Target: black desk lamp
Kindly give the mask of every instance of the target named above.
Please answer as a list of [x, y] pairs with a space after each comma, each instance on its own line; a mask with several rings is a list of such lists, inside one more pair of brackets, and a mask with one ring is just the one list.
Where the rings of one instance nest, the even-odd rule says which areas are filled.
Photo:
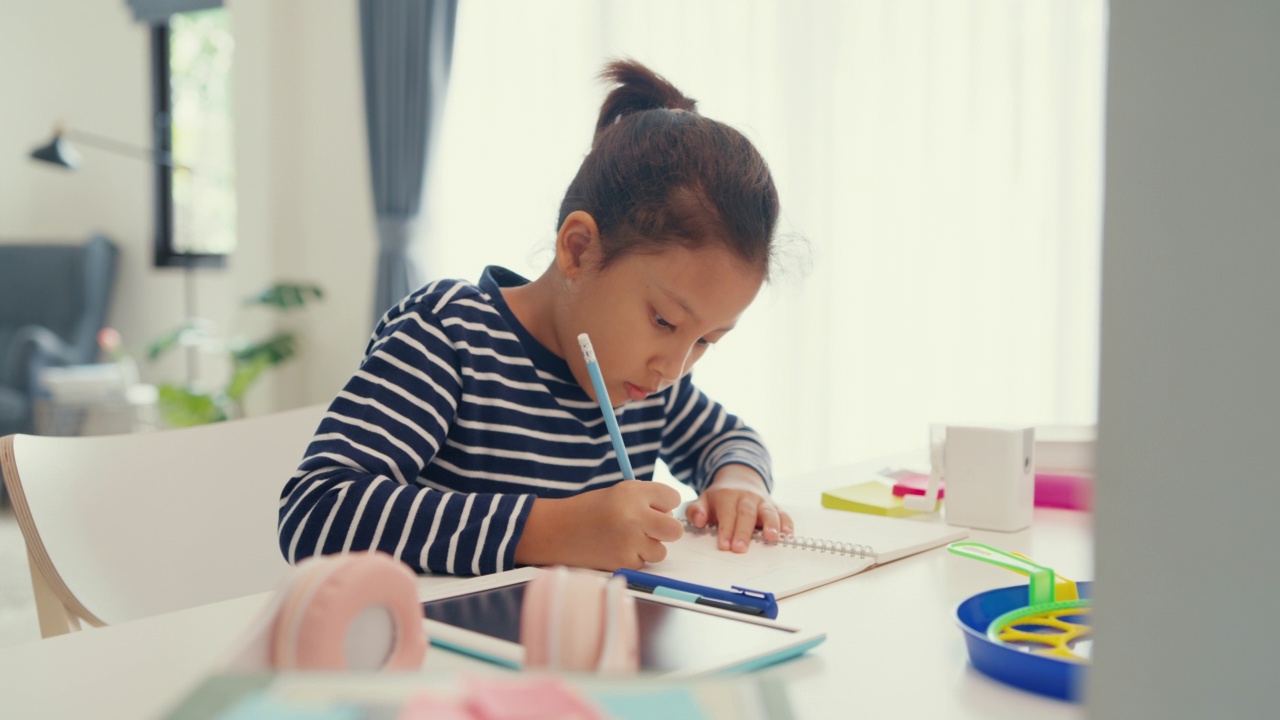
[[80, 154], [64, 138], [73, 139], [80, 143], [120, 155], [132, 157], [175, 169], [191, 172], [191, 168], [175, 162], [169, 153], [133, 145], [98, 135], [76, 130], [69, 130], [58, 124], [55, 128], [53, 138], [46, 144], [36, 148], [30, 154], [31, 158], [72, 170], [77, 168], [81, 159]]
[[[65, 138], [74, 139], [78, 142], [112, 153], [146, 161], [153, 164], [192, 173], [192, 169], [188, 166], [175, 162], [170, 153], [133, 145], [98, 135], [77, 130], [68, 130], [60, 124], [55, 126], [53, 138], [47, 143], [32, 150], [30, 158], [74, 171], [81, 162], [80, 154]], [[184, 264], [184, 302], [185, 324], [193, 328], [196, 309], [194, 270], [193, 264]], [[198, 374], [198, 360], [197, 345], [187, 344], [186, 361], [187, 386], [192, 387]]]

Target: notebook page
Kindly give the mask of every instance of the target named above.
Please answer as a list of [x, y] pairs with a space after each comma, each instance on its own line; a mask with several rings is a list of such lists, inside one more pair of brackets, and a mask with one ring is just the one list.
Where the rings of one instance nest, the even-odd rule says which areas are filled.
[[[935, 523], [896, 518], [885, 518], [818, 507], [785, 508], [792, 516], [797, 536], [821, 539], [846, 546], [860, 545], [869, 548], [865, 558], [764, 542], [757, 537], [746, 554], [718, 550], [715, 532], [688, 530], [681, 539], [667, 545], [668, 555], [664, 561], [646, 566], [644, 571], [703, 585], [725, 588], [735, 585], [773, 593], [779, 599], [859, 573], [877, 564], [891, 561], [967, 537], [967, 530]], [[683, 507], [676, 510], [676, 517], [684, 518]]]
[[746, 554], [718, 550], [716, 534], [709, 532], [688, 531], [680, 540], [667, 545], [668, 555], [662, 562], [647, 565], [643, 571], [698, 584], [726, 589], [734, 585], [765, 592], [772, 592], [778, 599], [864, 571], [875, 563], [872, 559], [836, 555], [791, 547], [754, 541]]
[[819, 507], [785, 508], [792, 516], [797, 535], [823, 538], [836, 541], [871, 546], [876, 563], [881, 564], [964, 539], [968, 534], [967, 529], [950, 526], [924, 518], [893, 518]]

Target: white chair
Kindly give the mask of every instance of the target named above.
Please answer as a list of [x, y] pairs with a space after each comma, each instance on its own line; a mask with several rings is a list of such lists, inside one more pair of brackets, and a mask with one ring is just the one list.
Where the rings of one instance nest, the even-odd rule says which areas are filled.
[[42, 637], [80, 630], [81, 622], [101, 626], [274, 589], [288, 569], [275, 540], [280, 491], [297, 467], [326, 407], [319, 405], [281, 413], [191, 428], [139, 434], [90, 437], [44, 437], [18, 434], [0, 438], [0, 466], [27, 549]]

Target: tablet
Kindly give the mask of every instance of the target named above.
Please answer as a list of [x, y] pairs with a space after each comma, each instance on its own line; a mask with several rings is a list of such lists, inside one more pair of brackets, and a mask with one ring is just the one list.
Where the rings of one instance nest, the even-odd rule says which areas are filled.
[[[769, 665], [801, 654], [825, 640], [825, 633], [804, 630], [762, 618], [628, 590], [636, 598], [641, 672], [665, 677], [685, 677], [718, 672], [739, 672]], [[524, 653], [519, 641], [524, 588], [538, 570], [530, 567], [454, 582], [424, 594], [423, 605], [426, 629], [432, 644], [516, 669], [523, 667]]]

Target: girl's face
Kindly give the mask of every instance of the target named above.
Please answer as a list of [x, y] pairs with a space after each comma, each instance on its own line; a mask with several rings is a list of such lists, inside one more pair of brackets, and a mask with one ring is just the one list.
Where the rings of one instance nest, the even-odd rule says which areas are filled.
[[[585, 331], [590, 337], [614, 408], [628, 401], [637, 401], [666, 388], [688, 373], [705, 352], [729, 332], [756, 296], [763, 283], [763, 271], [750, 267], [721, 245], [714, 242], [693, 250], [674, 245], [658, 253], [625, 255], [603, 271], [596, 270], [599, 256], [589, 250], [583, 257], [583, 269], [571, 282], [563, 322], [559, 323], [561, 348], [578, 350], [577, 335]], [[596, 395], [581, 352], [565, 353], [578, 384], [595, 400]]]

